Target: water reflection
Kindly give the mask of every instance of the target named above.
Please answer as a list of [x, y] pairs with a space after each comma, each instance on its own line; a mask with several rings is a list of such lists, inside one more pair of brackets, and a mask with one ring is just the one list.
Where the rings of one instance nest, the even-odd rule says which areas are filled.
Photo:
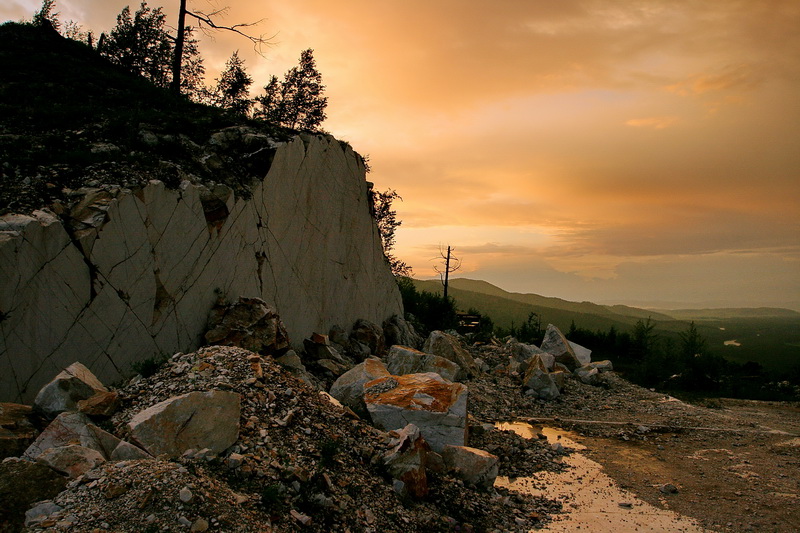
[[499, 422], [494, 425], [499, 429], [512, 431], [525, 438], [538, 438], [540, 433], [547, 437], [549, 444], [559, 443], [564, 447], [575, 451], [562, 459], [571, 468], [559, 473], [542, 471], [531, 477], [512, 478], [498, 476], [495, 485], [521, 493], [550, 498], [562, 501], [566, 513], [554, 516], [553, 522], [544, 527], [544, 531], [572, 532], [577, 531], [611, 531], [618, 533], [633, 531], [680, 531], [689, 533], [706, 531], [693, 520], [670, 511], [657, 508], [639, 499], [633, 494], [620, 488], [614, 480], [602, 472], [602, 466], [576, 451], [587, 449], [575, 439], [580, 438], [574, 433], [555, 428], [534, 426], [524, 422]]

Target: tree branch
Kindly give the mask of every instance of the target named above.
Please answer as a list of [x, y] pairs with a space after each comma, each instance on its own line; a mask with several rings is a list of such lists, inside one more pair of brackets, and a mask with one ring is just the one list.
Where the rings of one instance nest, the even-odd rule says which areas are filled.
[[224, 30], [236, 33], [244, 37], [252, 42], [255, 51], [262, 56], [262, 46], [271, 44], [271, 40], [276, 36], [265, 37], [263, 33], [257, 37], [244, 32], [240, 29], [256, 26], [266, 19], [261, 19], [255, 22], [235, 24], [228, 26], [217, 24], [212, 17], [219, 15], [224, 15], [229, 8], [226, 7], [209, 13], [200, 12], [202, 11], [195, 12], [187, 10], [186, 15], [190, 16], [197, 20], [202, 31], [204, 23], [214, 30]]

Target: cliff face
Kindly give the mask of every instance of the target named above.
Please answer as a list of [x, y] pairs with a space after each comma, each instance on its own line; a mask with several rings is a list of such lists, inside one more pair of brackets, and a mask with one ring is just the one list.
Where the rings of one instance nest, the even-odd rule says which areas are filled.
[[362, 161], [350, 148], [324, 135], [302, 135], [275, 146], [274, 160], [265, 178], [253, 186], [251, 199], [238, 198], [225, 186], [203, 187], [184, 181], [179, 190], [170, 190], [157, 180], [135, 190], [112, 188], [84, 190], [80, 202], [61, 217], [40, 210], [32, 216], [5, 215], [0, 222], [0, 401], [28, 401], [60, 369], [79, 359], [106, 383], [131, 373], [131, 363], [199, 346], [209, 311], [219, 295], [233, 301], [239, 296], [259, 297], [275, 306], [296, 346], [313, 331], [326, 332], [335, 323], [348, 329], [358, 317], [378, 323], [403, 309], [399, 293], [382, 253], [379, 235], [370, 213], [369, 194]]

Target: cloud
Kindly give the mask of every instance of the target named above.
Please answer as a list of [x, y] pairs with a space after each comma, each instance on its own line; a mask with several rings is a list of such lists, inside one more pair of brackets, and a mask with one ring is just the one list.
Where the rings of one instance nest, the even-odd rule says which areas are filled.
[[675, 124], [679, 121], [679, 117], [669, 116], [663, 116], [661, 117], [653, 117], [634, 119], [630, 119], [625, 122], [626, 125], [633, 127], [659, 129], [665, 129]]
[[[800, 134], [800, 55], [788, 52], [800, 49], [800, 4], [794, 0], [713, 2], [640, 0], [495, 1], [491, 6], [457, 0], [389, 2], [307, 0], [302, 2], [231, 2], [227, 23], [266, 19], [256, 32], [278, 33], [275, 44], [260, 58], [242, 38], [221, 31], [201, 40], [210, 82], [234, 49], [239, 50], [257, 87], [296, 64], [301, 50], [312, 47], [329, 96], [327, 129], [369, 156], [373, 171], [368, 177], [379, 189], [394, 188], [404, 199], [395, 205], [403, 224], [399, 229], [397, 255], [420, 269], [427, 268], [440, 242], [453, 244], [464, 253], [465, 266], [479, 277], [495, 276], [519, 289], [540, 279], [579, 299], [645, 289], [654, 298], [658, 286], [649, 287], [632, 273], [656, 265], [675, 265], [686, 288], [664, 285], [663, 292], [700, 286], [712, 275], [684, 265], [714, 265], [720, 278], [733, 279], [745, 263], [729, 260], [734, 255], [758, 254], [763, 269], [795, 290], [783, 260], [793, 256], [800, 228], [800, 153], [795, 146]], [[98, 33], [110, 29], [126, 0], [58, 0], [62, 20], [73, 19]], [[29, 16], [41, 2], [13, 0], [0, 5], [0, 18]], [[174, 25], [177, 2], [164, 3], [169, 22]], [[585, 279], [620, 279], [614, 286]], [[190, 0], [204, 8], [208, 0]]]

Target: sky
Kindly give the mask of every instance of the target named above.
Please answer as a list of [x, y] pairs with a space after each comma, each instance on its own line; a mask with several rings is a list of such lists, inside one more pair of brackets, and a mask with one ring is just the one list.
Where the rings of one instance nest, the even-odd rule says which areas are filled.
[[[463, 264], [455, 276], [486, 280], [505, 289], [575, 300], [666, 307], [780, 306], [800, 310], [800, 3], [795, 0], [583, 0], [368, 0], [228, 1], [189, 0], [190, 9], [209, 10], [230, 6], [223, 23], [263, 21], [251, 32], [271, 36], [272, 44], [257, 55], [247, 40], [220, 32], [201, 38], [209, 84], [236, 49], [255, 80], [253, 92], [297, 63], [301, 50], [312, 48], [330, 100], [324, 129], [368, 156], [376, 189], [395, 189], [404, 200], [395, 204], [401, 221], [394, 253], [413, 267], [416, 278], [434, 277], [441, 249], [451, 245]], [[71, 19], [97, 34], [114, 26], [116, 14], [129, 2], [113, 0], [56, 0], [62, 22]], [[40, 1], [6, 0], [0, 6], [0, 21], [30, 18]], [[148, 3], [162, 6], [174, 25], [178, 1]]]

